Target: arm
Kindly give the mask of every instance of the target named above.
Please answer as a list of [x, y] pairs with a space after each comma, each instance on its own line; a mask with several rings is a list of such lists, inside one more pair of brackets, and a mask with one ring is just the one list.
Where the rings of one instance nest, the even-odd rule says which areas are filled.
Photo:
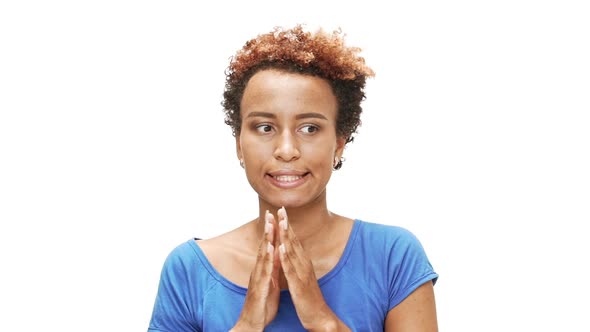
[[385, 324], [385, 332], [437, 332], [438, 328], [434, 293], [432, 281], [428, 281], [419, 287], [400, 303], [389, 311], [386, 317]]

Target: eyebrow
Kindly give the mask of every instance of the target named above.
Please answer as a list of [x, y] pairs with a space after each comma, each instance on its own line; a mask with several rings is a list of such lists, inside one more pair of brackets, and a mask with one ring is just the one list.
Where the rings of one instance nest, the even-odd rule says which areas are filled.
[[[326, 120], [328, 120], [323, 114], [312, 112], [307, 113], [298, 114], [294, 117], [297, 119], [314, 118], [316, 118]], [[274, 113], [264, 112], [250, 112], [247, 116], [247, 118], [254, 117], [276, 118], [276, 115]]]

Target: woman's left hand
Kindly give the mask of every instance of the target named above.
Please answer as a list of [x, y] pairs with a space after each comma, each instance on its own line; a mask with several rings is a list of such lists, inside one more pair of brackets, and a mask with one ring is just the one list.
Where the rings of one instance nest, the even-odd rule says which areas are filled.
[[317, 280], [312, 262], [307, 256], [300, 242], [289, 225], [286, 211], [284, 207], [278, 210], [279, 246], [279, 253], [281, 265], [298, 317], [304, 328], [310, 331], [350, 331], [330, 308], [325, 301]]

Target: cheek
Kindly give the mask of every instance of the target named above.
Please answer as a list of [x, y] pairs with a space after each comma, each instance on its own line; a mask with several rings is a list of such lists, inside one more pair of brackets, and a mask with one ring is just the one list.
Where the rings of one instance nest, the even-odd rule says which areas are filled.
[[273, 152], [267, 144], [261, 144], [260, 142], [246, 136], [241, 139], [241, 148], [243, 156], [246, 160], [250, 160], [254, 162], [260, 161], [266, 155]]
[[331, 169], [333, 165], [332, 166], [333, 160], [333, 149], [318, 149], [317, 147], [309, 149], [305, 155], [307, 156], [306, 160], [313, 161], [313, 164], [319, 169]]

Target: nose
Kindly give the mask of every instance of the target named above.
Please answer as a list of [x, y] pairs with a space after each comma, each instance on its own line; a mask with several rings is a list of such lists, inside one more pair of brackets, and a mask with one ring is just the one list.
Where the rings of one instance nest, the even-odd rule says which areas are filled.
[[276, 136], [276, 146], [273, 155], [277, 159], [279, 159], [286, 162], [298, 159], [300, 156], [300, 152], [298, 147], [296, 138], [288, 130], [284, 130], [281, 134]]

